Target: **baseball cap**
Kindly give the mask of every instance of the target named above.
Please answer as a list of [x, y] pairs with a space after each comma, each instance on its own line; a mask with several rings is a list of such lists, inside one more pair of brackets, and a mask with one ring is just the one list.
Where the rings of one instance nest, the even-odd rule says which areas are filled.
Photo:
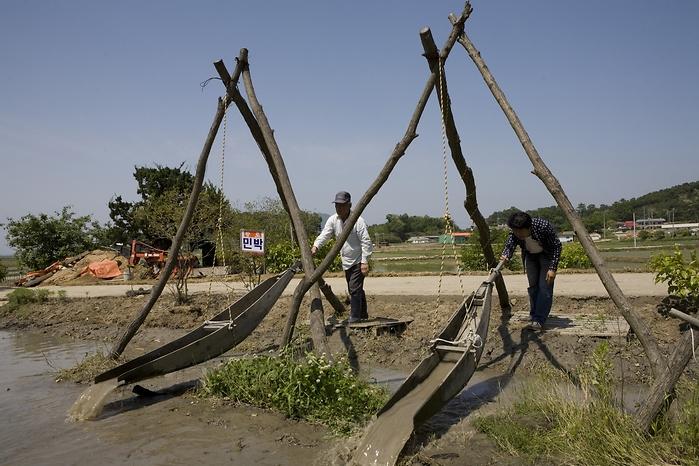
[[344, 191], [341, 191], [336, 194], [335, 199], [333, 202], [334, 203], [344, 204], [345, 203], [351, 202], [351, 196], [348, 192]]

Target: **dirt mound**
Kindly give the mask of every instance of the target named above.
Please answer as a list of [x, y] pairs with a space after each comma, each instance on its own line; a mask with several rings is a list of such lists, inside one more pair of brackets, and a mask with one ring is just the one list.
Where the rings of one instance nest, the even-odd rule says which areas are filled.
[[90, 252], [71, 266], [62, 268], [49, 278], [43, 281], [43, 285], [61, 285], [76, 281], [80, 278], [82, 282], [102, 281], [94, 277], [82, 278], [83, 273], [88, 265], [94, 262], [98, 262], [106, 260], [113, 260], [117, 262], [119, 269], [123, 271], [128, 266], [128, 260], [115, 251], [107, 250], [97, 249]]

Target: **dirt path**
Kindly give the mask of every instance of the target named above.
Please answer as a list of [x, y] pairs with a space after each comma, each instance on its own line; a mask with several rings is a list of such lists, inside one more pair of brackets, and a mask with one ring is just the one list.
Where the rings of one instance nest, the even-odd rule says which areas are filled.
[[[366, 294], [383, 296], [398, 295], [406, 295], [429, 296], [436, 295], [439, 282], [439, 276], [404, 276], [400, 277], [370, 276], [365, 281]], [[593, 273], [562, 273], [557, 276], [555, 290], [556, 296], [583, 296], [606, 297], [607, 293], [597, 275]], [[66, 297], [75, 298], [114, 296], [124, 296], [127, 290], [136, 289], [140, 287], [149, 288], [150, 284], [129, 284], [119, 281], [114, 281], [107, 284], [100, 284], [39, 287], [56, 293], [63, 290]], [[614, 276], [622, 290], [628, 297], [645, 296], [664, 296], [667, 292], [667, 287], [663, 284], [655, 284], [652, 273], [621, 273]], [[476, 289], [484, 280], [485, 275], [469, 275], [460, 277], [446, 275], [442, 280], [442, 295], [461, 295], [461, 283], [466, 293]], [[212, 282], [193, 279], [188, 286], [191, 293], [208, 292], [217, 293], [244, 292], [244, 286], [239, 282]], [[526, 296], [527, 282], [523, 274], [504, 275], [508, 291], [512, 296]], [[328, 277], [326, 280], [337, 293], [343, 293], [346, 288], [346, 283], [344, 277]], [[300, 279], [293, 279], [283, 295], [291, 295]], [[4, 299], [11, 289], [0, 289], [0, 300]]]

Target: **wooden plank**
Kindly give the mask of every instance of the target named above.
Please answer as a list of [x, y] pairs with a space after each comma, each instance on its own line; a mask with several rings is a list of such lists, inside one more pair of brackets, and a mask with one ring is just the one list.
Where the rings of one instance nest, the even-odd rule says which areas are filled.
[[383, 317], [376, 317], [370, 319], [349, 323], [347, 321], [339, 322], [326, 322], [327, 329], [332, 332], [332, 331], [343, 328], [348, 328], [354, 330], [372, 330], [376, 336], [380, 335], [387, 332], [399, 333], [405, 330], [408, 324], [414, 320], [409, 318], [405, 319], [398, 319]]
[[[625, 337], [629, 330], [629, 324], [620, 316], [609, 316], [598, 314], [551, 314], [544, 326], [544, 330], [548, 332], [565, 335], [595, 336], [610, 337]], [[525, 323], [529, 321], [531, 316], [526, 312], [518, 312], [513, 314], [512, 321]]]

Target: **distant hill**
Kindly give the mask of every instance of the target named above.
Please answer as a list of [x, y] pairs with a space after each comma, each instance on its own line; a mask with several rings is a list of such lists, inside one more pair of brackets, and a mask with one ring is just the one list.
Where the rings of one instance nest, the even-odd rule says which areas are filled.
[[[664, 218], [668, 221], [683, 222], [699, 222], [699, 181], [695, 181], [652, 192], [639, 197], [627, 200], [622, 198], [610, 205], [579, 204], [576, 209], [581, 216], [586, 228], [591, 231], [602, 229], [605, 221], [608, 225], [632, 219], [635, 211], [636, 219], [647, 218]], [[572, 229], [560, 208], [555, 205], [527, 211], [531, 216], [547, 218], [561, 231]], [[504, 210], [495, 212], [486, 219], [490, 226], [505, 223], [510, 214], [521, 209], [513, 207]]]

